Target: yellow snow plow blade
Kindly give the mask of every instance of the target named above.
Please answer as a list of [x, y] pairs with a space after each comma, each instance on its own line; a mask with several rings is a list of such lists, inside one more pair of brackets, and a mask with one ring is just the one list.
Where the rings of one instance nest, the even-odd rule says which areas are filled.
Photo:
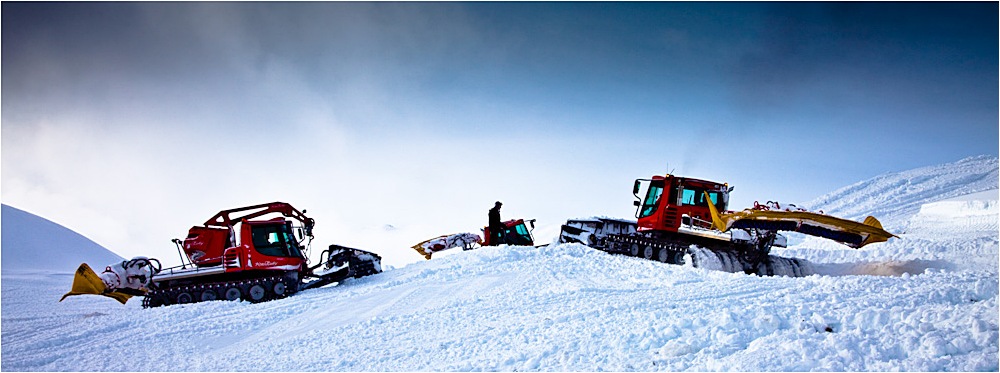
[[433, 251], [427, 249], [426, 250], [424, 246], [430, 242], [442, 238], [447, 237], [447, 235], [432, 238], [421, 242], [411, 247], [421, 255], [425, 257], [425, 259], [430, 260], [432, 255]]
[[743, 211], [730, 213], [719, 213], [714, 205], [709, 203], [709, 207], [715, 228], [721, 231], [727, 231], [733, 228], [755, 228], [782, 231], [793, 231], [834, 240], [853, 248], [859, 248], [871, 243], [886, 242], [890, 237], [899, 237], [884, 230], [880, 222], [872, 216], [868, 216], [863, 223], [822, 214], [805, 211], [784, 211], [748, 209]]
[[482, 243], [481, 237], [473, 233], [455, 233], [457, 234], [444, 235], [432, 238], [421, 242], [410, 247], [429, 260], [433, 253], [454, 248], [461, 248], [464, 250], [470, 250]]
[[60, 302], [69, 296], [76, 295], [90, 294], [107, 296], [125, 304], [133, 295], [108, 290], [104, 282], [86, 263], [82, 263], [76, 271], [72, 286], [71, 291], [65, 294], [60, 300]]

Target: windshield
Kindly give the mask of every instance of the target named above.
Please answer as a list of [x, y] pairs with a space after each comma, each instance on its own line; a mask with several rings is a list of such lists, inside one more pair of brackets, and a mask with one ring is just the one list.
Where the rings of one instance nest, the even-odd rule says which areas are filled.
[[523, 222], [522, 222], [512, 227], [505, 227], [503, 231], [504, 232], [503, 236], [507, 244], [514, 245], [521, 245], [530, 246], [534, 244], [529, 231]]
[[638, 217], [646, 217], [651, 215], [655, 212], [660, 201], [663, 190], [663, 180], [656, 180], [651, 183], [642, 204], [640, 208], [640, 213]]
[[294, 236], [287, 225], [270, 224], [272, 225], [254, 226], [252, 229], [252, 238], [255, 249], [262, 254], [271, 256], [286, 257], [303, 257]]

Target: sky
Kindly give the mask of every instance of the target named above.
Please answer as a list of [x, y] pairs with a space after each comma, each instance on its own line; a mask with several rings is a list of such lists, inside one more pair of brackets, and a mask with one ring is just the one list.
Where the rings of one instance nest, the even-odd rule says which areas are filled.
[[176, 3], [2, 3], [0, 191], [2, 202], [60, 223], [125, 256], [178, 257], [171, 241], [223, 209], [274, 201], [289, 202], [317, 220], [315, 248], [335, 243], [377, 251], [391, 264], [423, 260], [405, 247], [441, 234], [479, 232], [494, 201], [504, 201], [503, 218], [537, 218], [539, 236], [551, 236], [566, 219], [590, 216], [634, 217], [633, 180], [668, 173], [730, 183], [732, 209], [770, 200], [800, 203], [872, 176], [998, 152], [998, 5], [994, 2], [956, 3], [463, 3], [188, 2]]

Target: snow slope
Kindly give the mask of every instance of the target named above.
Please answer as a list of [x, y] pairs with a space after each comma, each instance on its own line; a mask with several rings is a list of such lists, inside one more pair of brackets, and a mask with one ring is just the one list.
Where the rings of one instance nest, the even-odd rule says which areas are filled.
[[869, 215], [877, 216], [887, 230], [901, 236], [884, 244], [869, 246], [862, 250], [853, 250], [828, 240], [789, 233], [799, 243], [788, 249], [774, 249], [775, 253], [784, 256], [804, 258], [820, 263], [850, 263], [846, 265], [820, 267], [820, 274], [859, 274], [870, 268], [873, 274], [882, 271], [920, 273], [926, 268], [953, 269], [964, 268], [997, 271], [998, 245], [995, 240], [998, 229], [998, 167], [997, 157], [980, 156], [963, 159], [957, 162], [896, 173], [890, 173], [837, 190], [805, 204], [813, 210], [822, 210], [829, 214], [860, 220]]
[[1000, 168], [997, 157], [983, 155], [964, 159], [956, 162], [919, 168], [902, 172], [884, 174], [840, 189], [803, 204], [811, 210], [822, 210], [828, 214], [849, 219], [862, 220], [868, 215], [877, 216], [886, 228], [896, 228], [895, 224], [919, 211], [923, 204], [974, 193], [992, 190], [995, 200]]
[[[998, 371], [998, 276], [997, 179], [991, 183], [935, 183], [937, 191], [919, 196], [899, 195], [899, 210], [882, 203], [880, 182], [865, 182], [873, 189], [855, 188], [844, 196], [882, 207], [903, 238], [854, 250], [810, 238], [782, 252], [814, 260], [827, 274], [801, 278], [759, 277], [671, 265], [600, 252], [575, 243], [545, 247], [490, 247], [441, 257], [334, 286], [306, 291], [290, 298], [259, 304], [220, 301], [143, 310], [135, 300], [124, 306], [104, 297], [72, 297], [61, 303], [55, 301], [69, 286], [71, 274], [3, 274], [1, 370], [204, 371], [371, 371], [375, 370], [624, 371], [730, 370], [749, 371]], [[997, 159], [980, 157], [970, 162], [987, 164], [962, 169], [968, 180], [984, 180]], [[940, 180], [952, 168], [932, 167], [910, 177]], [[887, 173], [881, 180], [901, 177]], [[865, 207], [851, 205], [862, 215]]]
[[1, 205], [0, 210], [0, 223], [2, 230], [0, 245], [3, 249], [0, 258], [1, 268], [4, 273], [19, 271], [52, 271], [61, 272], [72, 271], [83, 262], [109, 264], [123, 259], [121, 257], [78, 233], [45, 219], [7, 205]]

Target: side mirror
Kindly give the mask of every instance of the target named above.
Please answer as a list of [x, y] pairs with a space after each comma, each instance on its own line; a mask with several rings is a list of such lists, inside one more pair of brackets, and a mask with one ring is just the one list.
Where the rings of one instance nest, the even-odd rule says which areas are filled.
[[633, 200], [633, 205], [637, 207], [641, 206], [640, 201], [636, 200], [634, 202]]
[[635, 180], [635, 182], [633, 188], [633, 195], [638, 194], [638, 193], [640, 189], [640, 180]]

